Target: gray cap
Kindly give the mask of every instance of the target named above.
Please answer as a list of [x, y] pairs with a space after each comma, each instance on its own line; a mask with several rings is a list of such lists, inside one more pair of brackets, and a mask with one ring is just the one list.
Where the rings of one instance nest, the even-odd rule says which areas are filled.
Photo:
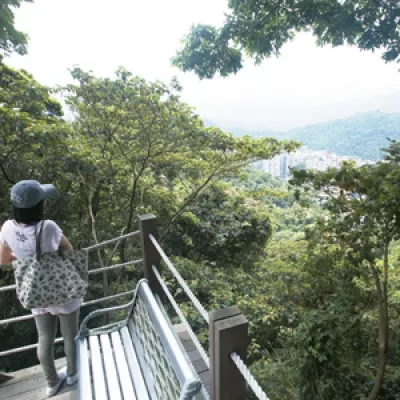
[[11, 201], [15, 207], [20, 208], [30, 208], [36, 205], [41, 201], [55, 196], [56, 192], [55, 186], [51, 184], [41, 184], [35, 180], [22, 180], [13, 186], [11, 190]]

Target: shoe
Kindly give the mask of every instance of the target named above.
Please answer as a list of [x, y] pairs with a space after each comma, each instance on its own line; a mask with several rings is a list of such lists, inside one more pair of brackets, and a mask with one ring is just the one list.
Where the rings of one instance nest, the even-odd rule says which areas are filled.
[[67, 376], [66, 381], [67, 385], [72, 385], [76, 383], [78, 379], [78, 373], [75, 373], [77, 374], [71, 376]]
[[67, 369], [68, 368], [64, 367], [57, 372], [58, 378], [59, 376], [59, 381], [57, 385], [52, 387], [47, 387], [47, 388], [46, 392], [48, 397], [51, 397], [55, 395], [58, 391], [62, 385], [64, 381], [67, 377]]

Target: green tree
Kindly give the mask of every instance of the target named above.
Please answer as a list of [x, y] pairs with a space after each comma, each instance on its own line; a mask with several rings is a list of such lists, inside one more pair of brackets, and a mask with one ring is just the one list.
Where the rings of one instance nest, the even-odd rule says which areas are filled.
[[336, 47], [345, 43], [354, 45], [363, 50], [383, 49], [383, 59], [388, 62], [398, 60], [400, 55], [400, 6], [398, 1], [384, 0], [288, 0], [282, 1], [260, 0], [229, 0], [228, 4], [230, 12], [227, 14], [225, 24], [220, 29], [209, 25], [194, 25], [183, 43], [183, 47], [173, 59], [173, 64], [185, 71], [193, 71], [201, 78], [212, 78], [216, 73], [225, 76], [238, 72], [241, 68], [244, 54], [254, 59], [258, 63], [270, 56], [278, 56], [283, 45], [294, 38], [297, 32], [311, 31], [320, 45], [330, 44]]
[[211, 262], [219, 268], [240, 268], [246, 270], [251, 269], [264, 254], [265, 246], [271, 235], [271, 228], [268, 215], [260, 203], [230, 186], [226, 184], [218, 184], [209, 188], [207, 192], [201, 194], [194, 205], [189, 206], [185, 212], [175, 221], [173, 230], [169, 232], [165, 239], [165, 247], [171, 254], [191, 259], [197, 262]]
[[[77, 171], [85, 197], [82, 202], [87, 205], [93, 234], [96, 240], [96, 220], [108, 221], [101, 226], [113, 226], [119, 231], [130, 232], [139, 213], [157, 209], [166, 230], [205, 189], [220, 179], [236, 174], [243, 167], [259, 159], [267, 159], [283, 151], [297, 147], [299, 143], [280, 141], [272, 138], [256, 140], [249, 137], [236, 138], [215, 128], [205, 128], [202, 122], [189, 106], [180, 100], [178, 84], [174, 82], [171, 87], [159, 82], [147, 82], [123, 69], [118, 70], [115, 79], [99, 78], [78, 68], [71, 71], [78, 84], [68, 86], [67, 101], [77, 116], [73, 124], [74, 146], [70, 149], [82, 155]], [[121, 212], [110, 216], [110, 207]], [[120, 256], [123, 260], [123, 245]]]
[[[376, 296], [379, 319], [379, 363], [376, 375], [375, 384], [368, 398], [370, 400], [376, 400], [383, 382], [387, 361], [388, 346], [389, 314], [388, 306], [389, 300], [388, 288], [390, 271], [389, 256], [389, 247], [391, 243], [399, 238], [400, 230], [398, 204], [400, 196], [400, 188], [398, 184], [400, 177], [400, 168], [398, 163], [394, 160], [389, 162], [379, 162], [375, 165], [356, 168], [353, 163], [346, 163], [339, 169], [330, 169], [326, 172], [304, 171], [294, 171], [294, 182], [311, 185], [318, 190], [323, 190], [332, 197], [326, 205], [329, 215], [321, 218], [316, 228], [309, 239], [322, 243], [330, 243], [340, 247], [346, 254], [346, 258], [354, 265], [363, 265], [369, 269], [375, 284]], [[340, 189], [338, 197], [330, 190], [334, 187]]]
[[[55, 183], [60, 193], [57, 199], [49, 203], [47, 211], [47, 217], [58, 221], [68, 235], [71, 227], [77, 222], [76, 213], [74, 209], [76, 205], [73, 201], [65, 201], [66, 193], [72, 193], [71, 187], [74, 181], [66, 180], [65, 171], [70, 163], [67, 150], [68, 127], [62, 119], [62, 109], [60, 104], [52, 97], [50, 88], [40, 85], [28, 72], [11, 68], [5, 64], [0, 55], [0, 227], [5, 219], [11, 218], [10, 192], [11, 186], [20, 179], [37, 179], [42, 182], [50, 182]], [[33, 343], [38, 338], [32, 320], [17, 324], [10, 324], [0, 327], [0, 348], [3, 350]], [[5, 292], [0, 294], [0, 319], [5, 319], [17, 316], [27, 312], [21, 306], [14, 292]], [[9, 357], [2, 357], [0, 361], [0, 369], [16, 370], [38, 362], [33, 351]], [[14, 284], [14, 279], [11, 266], [0, 266], [0, 286]], [[63, 223], [68, 220], [68, 224]]]
[[9, 53], [14, 51], [20, 54], [27, 54], [27, 44], [28, 38], [26, 34], [19, 31], [15, 28], [14, 23], [14, 17], [13, 8], [19, 8], [23, 1], [27, 2], [31, 2], [34, 0], [0, 0], [0, 50], [6, 53]]
[[54, 147], [53, 152], [62, 146], [62, 127], [64, 123], [61, 118], [63, 113], [61, 106], [51, 95], [50, 89], [41, 85], [26, 71], [13, 69], [5, 65], [0, 55], [0, 175], [3, 182], [2, 186], [6, 192], [12, 184], [26, 176], [31, 175], [42, 166], [45, 161], [45, 148], [50, 145]]

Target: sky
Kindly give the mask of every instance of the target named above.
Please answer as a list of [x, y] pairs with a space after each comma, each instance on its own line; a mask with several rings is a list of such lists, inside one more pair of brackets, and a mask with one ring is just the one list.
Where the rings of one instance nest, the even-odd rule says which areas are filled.
[[199, 115], [227, 130], [239, 127], [251, 130], [283, 130], [345, 117], [378, 109], [385, 112], [400, 112], [400, 66], [394, 63], [386, 64], [380, 57], [380, 52], [365, 52], [346, 46], [335, 48], [329, 46], [318, 48], [311, 34], [300, 34], [291, 42], [284, 46], [280, 57], [265, 60], [261, 66], [255, 66], [252, 60], [246, 60], [244, 68], [236, 75], [225, 78], [217, 77], [211, 80], [201, 80], [192, 73], [184, 73], [171, 66], [171, 59], [180, 47], [183, 38], [193, 24], [201, 23], [219, 25], [223, 23], [229, 0], [36, 0], [33, 4], [24, 4], [16, 13], [16, 26], [30, 36], [28, 55], [24, 56], [13, 55], [6, 60], [12, 67], [28, 69], [41, 84], [53, 86], [69, 83], [71, 79], [68, 69], [77, 65], [100, 76], [112, 76], [119, 66], [123, 66], [133, 73], [151, 81], [158, 79], [168, 83], [176, 75], [183, 88], [182, 99], [195, 108]]

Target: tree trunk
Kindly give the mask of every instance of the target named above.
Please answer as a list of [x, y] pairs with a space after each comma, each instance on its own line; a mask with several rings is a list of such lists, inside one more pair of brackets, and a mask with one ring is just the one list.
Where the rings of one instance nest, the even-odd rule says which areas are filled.
[[[91, 192], [88, 199], [88, 208], [91, 221], [91, 229], [92, 235], [96, 245], [99, 243], [96, 230], [96, 219], [95, 212], [97, 212], [97, 208], [94, 212], [94, 207], [93, 196]], [[107, 271], [103, 271], [102, 276], [103, 274], [103, 297], [107, 297], [109, 293], [109, 285], [108, 280]], [[100, 266], [102, 268], [105, 266], [104, 263], [100, 248], [97, 248], [96, 250]], [[104, 317], [104, 324], [108, 324], [109, 318], [108, 313]], [[99, 191], [99, 187], [96, 192], [98, 197]], [[98, 201], [96, 198], [96, 202]]]
[[384, 246], [384, 271], [383, 288], [382, 288], [379, 274], [375, 266], [371, 266], [372, 271], [375, 281], [378, 296], [379, 314], [379, 365], [375, 380], [374, 386], [368, 397], [368, 400], [377, 400], [384, 378], [387, 360], [388, 344], [388, 293], [387, 289], [388, 281], [388, 242], [386, 242]]
[[[144, 170], [144, 166], [142, 166], [142, 168], [139, 174], [138, 175], [134, 174], [132, 176], [132, 189], [129, 207], [127, 223], [125, 230], [126, 233], [130, 233], [132, 228], [135, 209], [136, 192], [138, 180]], [[122, 263], [126, 262], [125, 249], [125, 242], [124, 240], [121, 244], [120, 251], [120, 262]], [[120, 278], [122, 279], [122, 275]]]
[[379, 362], [379, 366], [377, 374], [375, 379], [375, 383], [373, 388], [368, 398], [368, 400], [376, 400], [378, 397], [381, 386], [383, 382], [386, 366], [387, 356], [387, 344], [385, 347], [385, 344], [380, 342], [382, 341], [380, 340]]

